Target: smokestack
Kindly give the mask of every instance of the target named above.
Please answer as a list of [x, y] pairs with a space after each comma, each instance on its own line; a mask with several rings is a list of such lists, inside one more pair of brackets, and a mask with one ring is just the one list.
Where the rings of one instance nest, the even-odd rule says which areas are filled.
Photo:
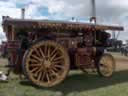
[[96, 11], [95, 0], [92, 0], [92, 17], [96, 17]]
[[96, 9], [95, 0], [91, 0], [92, 6], [92, 17], [90, 18], [90, 22], [94, 21], [95, 24], [96, 22]]
[[25, 9], [23, 7], [21, 10], [21, 19], [25, 19]]

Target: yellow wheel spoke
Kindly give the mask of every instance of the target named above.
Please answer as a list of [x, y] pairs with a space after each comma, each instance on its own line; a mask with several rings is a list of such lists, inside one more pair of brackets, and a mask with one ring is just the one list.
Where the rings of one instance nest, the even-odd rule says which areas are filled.
[[41, 68], [40, 68], [37, 70], [36, 71], [34, 74], [37, 75], [40, 71], [41, 73]]
[[58, 54], [55, 53], [51, 58], [50, 60], [52, 61], [56, 56]]
[[51, 52], [50, 56], [54, 56], [52, 55], [57, 51], [57, 47]]
[[34, 68], [31, 70], [31, 74], [32, 73], [38, 69], [38, 67]]
[[65, 66], [59, 65], [54, 65], [54, 67], [63, 69], [64, 67]]
[[57, 71], [59, 70], [55, 67], [53, 66], [52, 66], [52, 70]]
[[43, 51], [40, 47], [39, 50], [43, 58], [45, 57], [45, 56]]
[[42, 74], [42, 78], [41, 78], [43, 81], [46, 75], [46, 71], [43, 71]]
[[40, 53], [39, 52], [36, 48], [34, 49], [37, 55], [40, 56]]
[[54, 80], [53, 76], [54, 76], [51, 70], [51, 69], [48, 70], [50, 81], [52, 82]]
[[32, 55], [31, 56], [39, 61], [41, 60], [38, 56]]
[[40, 64], [31, 64], [28, 66], [33, 67], [38, 67], [42, 65]]
[[48, 57], [50, 57], [50, 45], [48, 48]]
[[53, 61], [52, 64], [57, 64], [62, 63], [62, 60], [57, 60], [59, 61]]
[[59, 60], [64, 58], [64, 56], [58, 56], [60, 57], [55, 57], [57, 58], [53, 59], [54, 61]]
[[105, 64], [108, 65], [109, 64], [109, 60], [111, 60], [107, 57], [105, 58], [106, 60]]
[[51, 70], [52, 74], [56, 76], [56, 77], [60, 77], [58, 76], [60, 75], [53, 70]]
[[37, 81], [40, 81], [42, 74], [42, 72], [40, 71], [38, 76]]
[[105, 58], [101, 58], [101, 59], [100, 63], [103, 64], [105, 64], [106, 60]]
[[50, 82], [50, 78], [48, 72], [46, 73], [46, 77], [48, 81], [49, 84]]
[[51, 82], [59, 77], [58, 72], [57, 74], [54, 70], [50, 69], [49, 71], [50, 79]]
[[34, 59], [30, 58], [32, 59], [28, 59], [28, 61], [35, 62], [36, 63], [40, 62], [38, 60]]

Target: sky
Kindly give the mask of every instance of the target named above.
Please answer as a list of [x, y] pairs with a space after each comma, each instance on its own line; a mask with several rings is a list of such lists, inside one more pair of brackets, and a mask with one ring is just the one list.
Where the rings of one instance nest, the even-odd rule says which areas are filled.
[[[76, 20], [80, 22], [89, 22], [89, 19], [91, 15], [91, 0], [0, 0], [0, 25], [2, 22], [2, 16], [7, 16], [7, 15], [13, 18], [21, 18], [21, 8], [25, 8], [25, 18], [30, 19], [38, 19], [63, 20], [67, 21], [71, 20], [72, 17], [75, 17]], [[125, 29], [122, 33], [121, 31], [118, 39], [123, 40], [123, 41], [128, 40], [128, 0], [96, 0], [96, 10], [97, 22], [98, 24], [115, 25], [124, 26], [124, 30]], [[6, 40], [6, 38], [1, 25], [0, 26], [0, 43], [2, 40]]]

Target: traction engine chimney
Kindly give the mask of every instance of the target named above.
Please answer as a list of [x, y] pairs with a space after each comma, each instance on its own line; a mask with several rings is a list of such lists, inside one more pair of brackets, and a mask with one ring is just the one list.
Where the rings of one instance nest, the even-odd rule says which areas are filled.
[[21, 19], [25, 19], [25, 9], [23, 7], [21, 10]]

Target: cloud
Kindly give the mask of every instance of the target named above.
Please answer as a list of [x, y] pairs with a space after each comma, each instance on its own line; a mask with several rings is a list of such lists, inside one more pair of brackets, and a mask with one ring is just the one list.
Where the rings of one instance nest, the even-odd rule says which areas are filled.
[[6, 6], [11, 8], [17, 6], [12, 2], [5, 2], [1, 1], [3, 2], [0, 1], [0, 7], [5, 7]]
[[[21, 8], [25, 7], [26, 11], [26, 18], [41, 19], [53, 19], [64, 20], [68, 20], [72, 17], [75, 17], [81, 20], [81, 17], [85, 19], [85, 22], [91, 15], [91, 0], [6, 0], [6, 2], [3, 1], [5, 0], [0, 0], [0, 16], [4, 15], [8, 15], [12, 17], [19, 18], [21, 17], [20, 7]], [[127, 34], [128, 36], [128, 27], [127, 29], [128, 23], [128, 0], [96, 0], [96, 14], [98, 19], [98, 23], [112, 25], [121, 25], [125, 27], [125, 32], [122, 32], [120, 35], [119, 39], [124, 39], [122, 40], [128, 39]], [[43, 10], [48, 12], [44, 12], [40, 10], [43, 9], [45, 9]]]
[[[9, 3], [13, 2], [13, 4], [20, 4], [24, 5], [21, 7], [26, 7], [27, 10], [30, 10], [29, 12], [32, 10], [34, 11], [35, 10], [37, 11], [36, 13], [38, 13], [38, 10], [40, 7], [44, 7], [48, 8], [48, 11], [50, 15], [55, 14], [62, 14], [66, 16], [71, 16], [69, 17], [73, 16], [80, 17], [90, 16], [91, 14], [91, 0], [8, 0]], [[97, 16], [101, 16], [106, 18], [108, 17], [119, 16], [127, 12], [128, 8], [127, 5], [128, 7], [128, 1], [126, 0], [118, 0], [118, 3], [117, 0], [96, 0], [96, 2]], [[31, 8], [31, 10], [29, 9]], [[32, 12], [34, 13], [36, 12]]]
[[[0, 26], [1, 24], [2, 22], [2, 16], [10, 16], [14, 18], [19, 18], [21, 16], [20, 11], [17, 7], [16, 9], [16, 5], [12, 2], [8, 1], [10, 2], [6, 2], [3, 0], [4, 1], [0, 1]], [[6, 39], [5, 33], [3, 31], [2, 26], [1, 26], [0, 27], [0, 44], [1, 42], [1, 41], [5, 41]], [[6, 1], [7, 1], [8, 0], [6, 0]], [[6, 7], [5, 8], [5, 6], [6, 6]]]
[[[20, 13], [21, 13], [19, 9], [15, 8], [9, 8], [11, 7], [4, 8], [6, 7], [0, 7], [0, 23], [1, 21], [0, 25], [2, 22], [2, 16], [9, 16], [14, 18], [18, 18], [22, 16], [21, 15]], [[0, 28], [1, 29], [0, 32], [3, 32], [1, 28], [1, 25]]]
[[9, 0], [0, 0], [0, 1], [7, 2]]

